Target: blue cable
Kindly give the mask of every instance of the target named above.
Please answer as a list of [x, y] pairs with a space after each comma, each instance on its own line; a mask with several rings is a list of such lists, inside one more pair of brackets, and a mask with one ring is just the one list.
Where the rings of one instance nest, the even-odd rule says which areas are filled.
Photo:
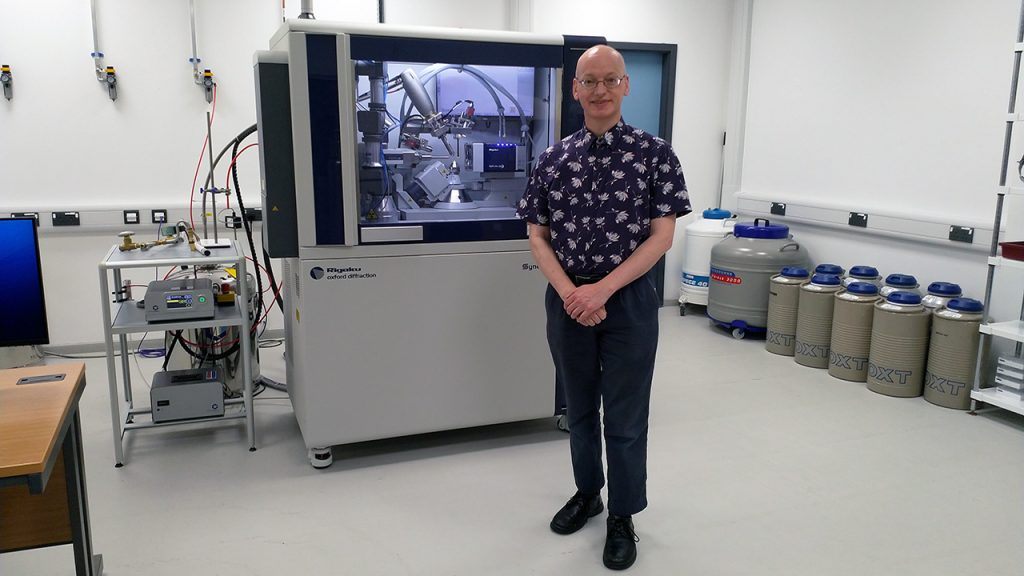
[[141, 338], [137, 347], [136, 354], [145, 358], [159, 358], [165, 356], [165, 349], [163, 348], [142, 349], [141, 347], [148, 332]]

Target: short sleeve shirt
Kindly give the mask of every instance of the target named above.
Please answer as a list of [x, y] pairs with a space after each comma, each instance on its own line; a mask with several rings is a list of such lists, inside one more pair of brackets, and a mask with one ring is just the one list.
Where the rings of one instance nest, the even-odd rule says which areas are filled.
[[661, 139], [620, 121], [603, 136], [597, 136], [585, 128], [565, 138], [541, 154], [517, 210], [518, 216], [528, 222], [550, 228], [552, 247], [564, 270], [569, 273], [583, 275], [608, 273], [630, 256], [640, 244], [650, 236], [652, 218], [682, 216], [692, 211], [681, 166], [670, 145]]

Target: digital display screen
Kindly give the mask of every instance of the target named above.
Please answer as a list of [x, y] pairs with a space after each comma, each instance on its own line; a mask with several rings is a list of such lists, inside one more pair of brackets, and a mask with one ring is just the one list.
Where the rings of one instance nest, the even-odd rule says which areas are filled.
[[4, 308], [0, 315], [0, 346], [14, 346], [44, 344], [49, 343], [38, 241], [35, 220], [31, 218], [0, 218], [0, 287], [0, 294], [4, 294]]
[[516, 154], [517, 150], [514, 145], [490, 144], [484, 144], [484, 172], [512, 172], [516, 170]]
[[193, 303], [193, 295], [188, 293], [184, 294], [165, 294], [165, 305], [167, 309], [179, 309], [192, 307]]

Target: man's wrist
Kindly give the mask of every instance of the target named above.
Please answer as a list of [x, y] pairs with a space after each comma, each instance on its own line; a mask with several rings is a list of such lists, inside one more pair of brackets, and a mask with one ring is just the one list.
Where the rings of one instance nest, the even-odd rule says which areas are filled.
[[613, 281], [606, 276], [605, 278], [595, 284], [595, 286], [601, 290], [601, 294], [604, 298], [606, 300], [612, 296], [618, 289], [614, 287]]

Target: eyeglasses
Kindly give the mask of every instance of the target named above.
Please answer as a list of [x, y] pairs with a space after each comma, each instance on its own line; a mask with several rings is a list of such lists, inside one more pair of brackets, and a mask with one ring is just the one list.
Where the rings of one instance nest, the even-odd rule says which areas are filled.
[[600, 84], [604, 84], [605, 88], [609, 90], [616, 88], [621, 85], [626, 76], [622, 76], [618, 77], [612, 77], [601, 80], [589, 79], [576, 79], [576, 80], [581, 88], [586, 91], [592, 91]]

